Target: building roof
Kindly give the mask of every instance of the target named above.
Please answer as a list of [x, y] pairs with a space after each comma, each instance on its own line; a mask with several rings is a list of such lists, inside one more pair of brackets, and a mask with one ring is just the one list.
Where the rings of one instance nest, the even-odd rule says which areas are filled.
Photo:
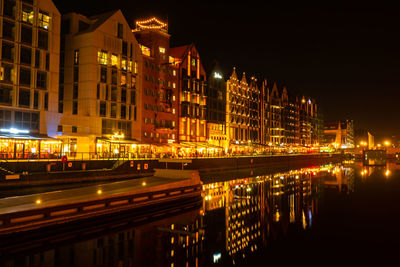
[[90, 26], [86, 30], [79, 32], [79, 34], [92, 32], [96, 30], [98, 28], [117, 12], [122, 12], [119, 10], [116, 10], [112, 11], [97, 15], [89, 17], [88, 19], [92, 22]]
[[169, 52], [171, 57], [179, 58], [181, 59], [185, 57], [185, 56], [188, 52], [193, 44], [188, 45], [182, 46], [170, 48]]

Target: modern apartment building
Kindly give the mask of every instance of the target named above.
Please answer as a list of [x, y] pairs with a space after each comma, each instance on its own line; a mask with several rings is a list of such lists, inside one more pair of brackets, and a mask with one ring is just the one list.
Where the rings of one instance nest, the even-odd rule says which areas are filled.
[[60, 73], [60, 85], [58, 99], [58, 111], [62, 117], [61, 121], [56, 125], [58, 129], [58, 137], [64, 141], [63, 149], [65, 153], [90, 152], [92, 156], [117, 156], [136, 155], [138, 151], [139, 132], [142, 115], [138, 107], [140, 96], [141, 68], [142, 60], [141, 51], [135, 37], [121, 11], [117, 10], [96, 16], [90, 17], [75, 13], [66, 14], [62, 18], [62, 35]]
[[60, 35], [60, 27], [61, 15], [51, 0], [2, 0], [0, 4], [0, 38], [1, 44], [0, 73], [0, 158], [37, 158], [50, 157], [60, 151], [60, 143], [49, 137], [55, 137], [57, 133], [57, 125], [60, 120], [60, 116], [57, 112], [58, 82]]

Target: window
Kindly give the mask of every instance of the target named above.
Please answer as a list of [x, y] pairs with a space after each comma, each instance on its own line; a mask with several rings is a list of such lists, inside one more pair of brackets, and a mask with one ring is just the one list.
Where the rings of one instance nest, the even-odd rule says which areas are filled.
[[13, 65], [6, 64], [2, 64], [2, 67], [0, 69], [0, 81], [4, 82], [5, 83], [13, 83]]
[[132, 105], [136, 104], [136, 92], [137, 91], [133, 90], [131, 92], [131, 104], [134, 104]]
[[12, 101], [13, 89], [14, 88], [3, 85], [0, 85], [0, 104], [12, 105]]
[[77, 126], [72, 126], [72, 133], [77, 133]]
[[2, 44], [2, 60], [7, 60], [13, 62], [14, 60], [14, 45], [3, 41]]
[[63, 113], [63, 103], [61, 102], [59, 102], [58, 109], [58, 113]]
[[36, 90], [34, 93], [34, 99], [33, 108], [38, 109], [39, 95], [39, 94]]
[[121, 68], [126, 71], [127, 69], [127, 59], [126, 58], [122, 58], [121, 63]]
[[111, 81], [111, 84], [116, 85], [117, 85], [117, 70], [113, 69], [112, 68], [111, 79], [112, 77]]
[[100, 73], [100, 82], [105, 83], [107, 83], [107, 67], [105, 66], [101, 66]]
[[194, 58], [192, 58], [191, 63], [191, 65], [195, 67], [196, 65], [196, 59]]
[[60, 85], [59, 88], [58, 100], [61, 101], [64, 99], [64, 86], [62, 85]]
[[121, 105], [120, 115], [121, 119], [126, 119], [126, 106], [125, 105]]
[[107, 65], [107, 52], [103, 51], [98, 51], [98, 63], [103, 65]]
[[122, 44], [122, 54], [126, 56], [128, 56], [128, 45], [126, 41], [123, 41]]
[[19, 106], [28, 107], [30, 106], [30, 90], [21, 89], [20, 87], [19, 94]]
[[50, 55], [51, 54], [47, 53], [46, 54], [45, 69], [48, 70], [49, 70], [50, 60]]
[[21, 42], [27, 44], [31, 45], [32, 43], [32, 27], [27, 26], [23, 25], [21, 25]]
[[22, 5], [22, 21], [27, 22], [25, 23], [33, 24], [34, 15], [33, 8], [29, 6], [25, 5]]
[[96, 97], [98, 99], [100, 99], [100, 84], [97, 84], [97, 88]]
[[73, 99], [77, 99], [78, 97], [78, 84], [74, 84], [73, 89]]
[[138, 72], [138, 64], [135, 60], [134, 67], [134, 73], [137, 74]]
[[126, 90], [122, 89], [124, 90], [121, 90], [121, 102], [126, 103]]
[[10, 22], [6, 20], [3, 20], [3, 37], [9, 39], [14, 40], [14, 23]]
[[4, 0], [4, 4], [3, 13], [4, 15], [9, 17], [14, 18], [15, 11], [15, 7], [16, 1], [14, 0]]
[[111, 101], [117, 101], [117, 87], [113, 86], [111, 88]]
[[118, 56], [114, 54], [112, 54], [111, 59], [111, 65], [115, 67], [119, 66], [118, 65]]
[[58, 132], [62, 132], [63, 128], [63, 126], [62, 125], [58, 125], [57, 128], [57, 129]]
[[117, 105], [114, 103], [112, 104], [111, 105], [111, 114], [110, 114], [112, 118], [116, 118]]
[[173, 70], [173, 76], [176, 76], [176, 70]]
[[135, 105], [134, 110], [134, 121], [138, 120], [137, 119], [137, 109]]
[[29, 86], [30, 88], [31, 78], [31, 70], [29, 69], [24, 68], [20, 68], [20, 72], [19, 83], [21, 85]]
[[79, 67], [75, 66], [74, 69], [73, 76], [73, 80], [74, 82], [78, 82], [79, 80]]
[[102, 122], [102, 134], [113, 134], [116, 132], [120, 132], [124, 134], [125, 136], [130, 137], [131, 135], [131, 126], [132, 128], [131, 122], [125, 121], [119, 121], [115, 120], [103, 119]]
[[50, 23], [50, 17], [48, 13], [41, 10], [39, 10], [38, 17], [38, 26], [44, 29], [49, 29]]
[[74, 63], [75, 65], [79, 64], [79, 50], [74, 50]]
[[159, 47], [159, 52], [163, 54], [165, 53], [165, 48], [163, 47]]
[[38, 46], [39, 48], [47, 50], [48, 48], [48, 32], [43, 31], [39, 30], [38, 33]]
[[44, 109], [47, 110], [48, 110], [48, 104], [49, 102], [48, 93], [45, 93], [44, 98]]
[[146, 47], [147, 46], [140, 45], [141, 51], [142, 49], [142, 54], [148, 56], [150, 56], [150, 48]]
[[73, 105], [72, 114], [74, 115], [78, 114], [78, 102], [77, 101], [73, 101]]
[[100, 102], [100, 115], [101, 117], [105, 117], [106, 115], [106, 102]]
[[40, 67], [40, 50], [36, 50], [35, 53], [35, 67], [38, 68]]
[[11, 111], [7, 110], [4, 110], [0, 109], [0, 128], [10, 128], [11, 126]]
[[38, 71], [37, 74], [36, 87], [42, 89], [46, 89], [47, 87], [47, 73], [45, 72]]
[[15, 124], [16, 128], [23, 129], [39, 130], [39, 124], [40, 126], [39, 119], [39, 114], [37, 113], [23, 112], [15, 112], [14, 117], [15, 115]]
[[30, 48], [22, 47], [21, 45], [20, 54], [20, 63], [23, 64], [31, 65], [31, 57], [32, 52]]
[[118, 27], [117, 36], [119, 38], [123, 38], [123, 25], [124, 24], [118, 23]]
[[126, 87], [127, 83], [126, 85], [127, 76], [126, 73], [123, 73], [121, 74], [120, 85]]

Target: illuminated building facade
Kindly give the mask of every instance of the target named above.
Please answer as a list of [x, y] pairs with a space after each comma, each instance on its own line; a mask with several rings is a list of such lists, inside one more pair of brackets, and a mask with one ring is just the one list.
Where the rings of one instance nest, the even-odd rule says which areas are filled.
[[261, 106], [261, 94], [257, 84], [257, 80], [252, 76], [248, 83], [244, 72], [241, 80], [237, 79], [236, 69], [234, 68], [231, 76], [227, 82], [226, 113], [226, 123], [228, 139], [230, 142], [230, 151], [234, 153], [237, 152], [246, 152], [254, 150], [254, 144], [261, 142], [261, 114], [260, 110]]
[[25, 0], [21, 1], [9, 0], [0, 1], [1, 45], [0, 74], [0, 158], [38, 158], [49, 157], [60, 152], [61, 147], [60, 142], [50, 138], [57, 135], [57, 125], [60, 119], [57, 109], [57, 102], [59, 74], [60, 28], [61, 15], [51, 0]]
[[143, 57], [143, 91], [140, 103], [140, 108], [142, 111], [142, 127], [140, 133], [140, 139], [143, 143], [159, 145], [173, 144], [177, 142], [178, 136], [178, 90], [179, 78], [178, 69], [173, 58], [171, 58], [170, 37], [167, 24], [155, 18], [136, 22], [136, 28], [133, 32], [140, 45]]
[[278, 90], [276, 83], [274, 83], [272, 88], [269, 93], [268, 112], [268, 122], [267, 126], [268, 130], [269, 143], [275, 146], [283, 145], [284, 139], [284, 129], [282, 125], [282, 119], [283, 111], [282, 98]]
[[206, 142], [206, 109], [207, 101], [206, 74], [204, 69], [198, 52], [194, 44], [172, 48], [170, 50], [171, 61], [176, 63], [179, 69], [179, 113], [179, 142], [184, 142], [195, 145], [198, 143], [202, 143]]
[[60, 75], [60, 83], [58, 103], [58, 112], [63, 116], [58, 126], [58, 135], [64, 142], [64, 153], [88, 152], [106, 157], [132, 155], [137, 153], [137, 135], [142, 114], [137, 106], [140, 98], [140, 72], [141, 56], [139, 46], [122, 12], [119, 10], [92, 17], [88, 17], [75, 13], [65, 14], [62, 19], [62, 33]]
[[305, 146], [310, 146], [315, 145], [321, 141], [317, 140], [315, 136], [312, 131], [315, 127], [316, 120], [317, 116], [317, 106], [314, 100], [309, 98], [307, 99], [303, 96], [299, 104], [299, 114], [300, 136], [300, 145]]
[[217, 64], [211, 72], [208, 77], [207, 86], [207, 133], [208, 143], [215, 146], [220, 148], [227, 149], [229, 143], [227, 139], [226, 130], [226, 83], [223, 76], [222, 72]]
[[300, 133], [299, 108], [298, 101], [294, 98], [288, 95], [286, 88], [284, 88], [282, 95], [282, 107], [283, 105], [282, 114], [282, 127], [284, 130], [284, 143], [288, 146], [295, 146], [299, 145], [300, 140]]
[[325, 122], [325, 126], [324, 130], [325, 140], [326, 145], [330, 145], [336, 148], [347, 149], [355, 147], [354, 136], [354, 125], [353, 120], [346, 120], [342, 121], [329, 121]]

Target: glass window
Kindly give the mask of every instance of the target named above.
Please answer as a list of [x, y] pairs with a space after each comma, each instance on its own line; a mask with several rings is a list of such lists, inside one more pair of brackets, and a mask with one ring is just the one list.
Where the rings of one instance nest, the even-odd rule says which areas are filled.
[[79, 50], [74, 50], [74, 63], [75, 65], [79, 64]]
[[10, 105], [12, 104], [13, 88], [8, 86], [2, 85], [0, 85], [0, 103], [3, 104]]
[[21, 89], [20, 87], [19, 94], [19, 106], [29, 107], [30, 105], [30, 90]]
[[159, 47], [159, 52], [163, 54], [165, 53], [165, 48], [163, 47]]
[[131, 104], [135, 105], [136, 103], [136, 94], [135, 90], [132, 90], [131, 93]]
[[113, 85], [117, 85], [117, 70], [113, 69], [112, 69], [111, 78], [112, 78], [111, 82]]
[[77, 126], [72, 126], [72, 133], [77, 133]]
[[50, 54], [48, 53], [46, 53], [46, 56], [45, 61], [46, 59], [45, 64], [45, 69], [48, 70], [49, 70], [50, 60]]
[[75, 66], [74, 69], [73, 78], [74, 82], [78, 82], [79, 80], [79, 67]]
[[126, 41], [123, 41], [122, 44], [122, 54], [126, 56], [128, 55], [128, 45]]
[[36, 50], [35, 53], [35, 67], [38, 68], [40, 67], [40, 50]]
[[38, 109], [39, 98], [39, 94], [36, 90], [34, 93], [34, 100], [33, 107], [36, 109]]
[[98, 51], [98, 63], [103, 65], [107, 65], [107, 52], [103, 51]]
[[78, 97], [78, 84], [74, 84], [73, 89], [73, 99], [77, 99]]
[[111, 101], [117, 101], [117, 87], [113, 86], [111, 88]]
[[111, 65], [117, 67], [118, 65], [118, 56], [114, 54], [112, 54], [111, 59]]
[[13, 83], [13, 65], [6, 64], [2, 64], [2, 65], [0, 69], [0, 81], [4, 82], [5, 83]]
[[123, 38], [123, 24], [119, 23], [118, 24], [118, 30], [117, 35], [119, 38]]
[[101, 117], [105, 117], [106, 115], [106, 102], [100, 102], [100, 115]]
[[117, 105], [114, 103], [112, 103], [111, 106], [111, 116], [112, 118], [116, 118]]
[[100, 75], [101, 75], [100, 80], [100, 82], [105, 83], [107, 83], [107, 67], [105, 66], [101, 66]]
[[122, 58], [121, 63], [121, 67], [123, 70], [127, 70], [127, 59], [126, 58]]
[[121, 86], [126, 86], [126, 83], [127, 77], [126, 73], [122, 73], [121, 76], [120, 82]]
[[14, 40], [14, 23], [12, 22], [6, 21], [8, 20], [3, 20], [3, 37], [9, 39]]
[[40, 30], [38, 32], [38, 46], [39, 48], [47, 50], [48, 48], [48, 32], [47, 32]]
[[126, 90], [121, 90], [121, 102], [124, 102], [125, 104], [126, 100]]
[[125, 105], [121, 105], [121, 110], [120, 115], [121, 119], [126, 119], [126, 106]]
[[147, 46], [140, 45], [141, 51], [142, 49], [142, 54], [148, 56], [150, 56], [150, 48], [146, 47]]
[[24, 68], [20, 68], [20, 72], [19, 83], [21, 85], [29, 86], [30, 88], [31, 78], [31, 70], [29, 69]]
[[39, 10], [38, 19], [38, 26], [45, 29], [49, 29], [50, 25], [50, 17], [48, 13], [41, 10]]
[[20, 53], [20, 63], [23, 64], [31, 65], [32, 53], [31, 49], [21, 46]]
[[4, 4], [3, 13], [4, 15], [9, 17], [14, 18], [15, 10], [15, 4], [16, 4], [15, 0], [4, 0]]
[[22, 5], [22, 21], [27, 22], [25, 23], [33, 24], [34, 14], [32, 6]]
[[2, 44], [2, 60], [7, 60], [13, 62], [14, 60], [14, 45], [3, 41]]
[[4, 110], [0, 109], [0, 128], [10, 128], [11, 126], [11, 111], [7, 110]]
[[36, 87], [42, 89], [46, 89], [47, 87], [47, 73], [45, 72], [38, 71], [37, 74], [37, 82]]
[[65, 86], [61, 85], [59, 87], [59, 92], [58, 97], [59, 101], [62, 101], [64, 98], [64, 87]]

